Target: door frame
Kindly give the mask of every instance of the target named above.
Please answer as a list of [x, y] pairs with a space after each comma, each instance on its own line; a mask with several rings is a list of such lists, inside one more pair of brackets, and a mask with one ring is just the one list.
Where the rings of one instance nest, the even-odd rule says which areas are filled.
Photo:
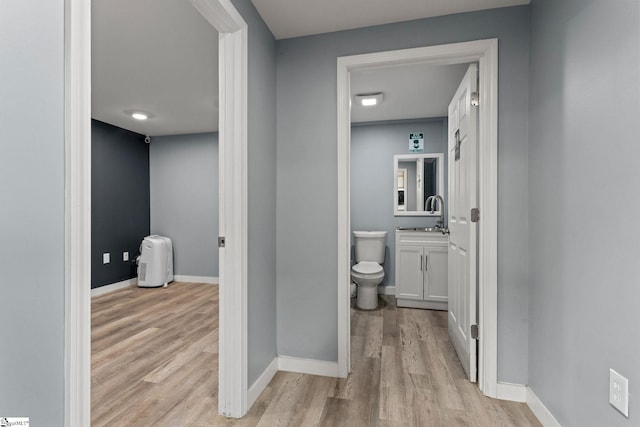
[[478, 315], [479, 337], [478, 385], [484, 395], [497, 398], [497, 232], [498, 100], [498, 40], [494, 38], [474, 41], [340, 57], [337, 61], [337, 120], [338, 244], [337, 250], [338, 260], [337, 294], [338, 298], [338, 377], [346, 377], [350, 370], [350, 255], [351, 251], [350, 224], [350, 72], [370, 68], [402, 64], [425, 63], [442, 65], [475, 62], [479, 62], [479, 91], [481, 95], [481, 107], [479, 113], [478, 151], [479, 163], [479, 192], [478, 196], [481, 219], [478, 226], [479, 231], [478, 262]]
[[[219, 413], [229, 417], [241, 418], [247, 411], [247, 134], [247, 25], [229, 0], [191, 0], [192, 4], [219, 33], [219, 94], [220, 200], [220, 233], [226, 237], [226, 247], [220, 249], [219, 404]], [[91, 391], [90, 357], [91, 335], [90, 307], [91, 199], [91, 0], [65, 0], [64, 49], [65, 53], [64, 114], [65, 166], [65, 254], [64, 412], [65, 427], [82, 427], [90, 425]]]

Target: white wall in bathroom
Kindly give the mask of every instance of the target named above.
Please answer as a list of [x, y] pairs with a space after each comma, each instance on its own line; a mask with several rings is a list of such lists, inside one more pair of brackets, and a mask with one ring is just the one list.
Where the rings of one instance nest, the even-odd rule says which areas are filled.
[[[420, 217], [394, 216], [393, 158], [395, 154], [409, 154], [409, 133], [420, 132], [425, 133], [425, 153], [445, 153], [444, 176], [447, 177], [447, 155], [446, 151], [447, 118], [436, 118], [432, 119], [395, 121], [352, 125], [351, 132], [351, 220], [352, 230], [376, 230], [387, 231], [387, 248], [384, 265], [385, 277], [382, 286], [395, 286], [395, 230], [398, 226], [409, 227], [415, 226], [420, 227], [434, 226], [439, 217]], [[445, 201], [447, 196], [445, 191]]]

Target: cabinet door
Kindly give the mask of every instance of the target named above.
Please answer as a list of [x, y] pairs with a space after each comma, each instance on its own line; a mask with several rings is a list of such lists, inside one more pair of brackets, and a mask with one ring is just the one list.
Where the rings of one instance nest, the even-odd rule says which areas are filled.
[[447, 302], [448, 298], [448, 247], [440, 248], [425, 248], [425, 287], [425, 300], [429, 300]]
[[396, 297], [398, 298], [422, 300], [424, 296], [424, 281], [423, 277], [424, 259], [424, 252], [422, 247], [412, 246], [396, 246], [397, 257], [396, 266]]

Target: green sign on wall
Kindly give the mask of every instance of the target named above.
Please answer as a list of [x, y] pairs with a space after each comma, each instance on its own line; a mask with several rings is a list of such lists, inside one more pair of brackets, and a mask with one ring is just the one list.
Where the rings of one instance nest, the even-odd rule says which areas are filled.
[[424, 153], [424, 133], [409, 133], [409, 153]]

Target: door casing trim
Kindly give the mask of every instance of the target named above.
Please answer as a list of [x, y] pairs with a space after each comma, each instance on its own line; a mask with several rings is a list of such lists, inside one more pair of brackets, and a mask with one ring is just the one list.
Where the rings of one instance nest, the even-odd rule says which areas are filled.
[[351, 71], [384, 66], [418, 63], [438, 64], [442, 65], [475, 62], [479, 63], [479, 89], [481, 100], [479, 112], [478, 153], [479, 163], [478, 174], [479, 190], [478, 197], [481, 220], [478, 226], [479, 232], [478, 264], [479, 344], [478, 379], [480, 389], [487, 396], [496, 398], [497, 392], [497, 233], [498, 101], [498, 39], [486, 39], [467, 42], [339, 57], [337, 61], [337, 120], [338, 244], [337, 250], [338, 264], [337, 290], [338, 304], [338, 377], [346, 377], [350, 370], [350, 243], [350, 77]]
[[[192, 0], [192, 4], [219, 32], [220, 96], [220, 127], [219, 131], [220, 163], [220, 193], [220, 231], [225, 234], [227, 245], [220, 253], [220, 310], [219, 411], [222, 415], [238, 418], [247, 413], [247, 315], [247, 104], [247, 25], [229, 0]], [[64, 40], [65, 62], [64, 108], [65, 172], [65, 270], [64, 289], [65, 295], [64, 390], [64, 426], [69, 427], [82, 427], [90, 425], [91, 398], [90, 357], [91, 329], [90, 314], [91, 190], [91, 0], [65, 0], [65, 35]]]

